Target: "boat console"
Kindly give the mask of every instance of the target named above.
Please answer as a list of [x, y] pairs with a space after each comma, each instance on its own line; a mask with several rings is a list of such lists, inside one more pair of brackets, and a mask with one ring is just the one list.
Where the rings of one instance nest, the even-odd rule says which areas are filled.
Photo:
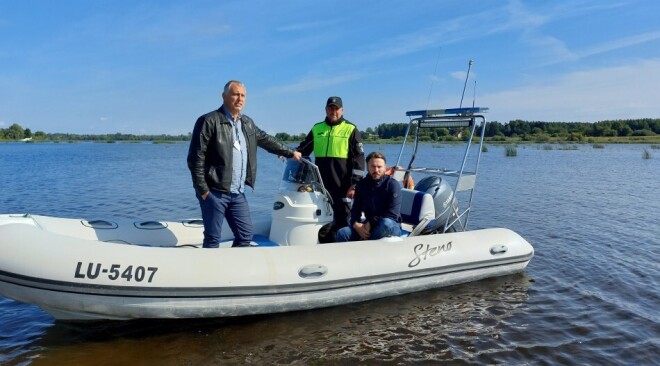
[[272, 219], [269, 240], [283, 245], [314, 245], [318, 243], [318, 232], [322, 226], [333, 221], [333, 213], [330, 202], [331, 199], [323, 184], [318, 167], [309, 160], [303, 158], [301, 162], [291, 159], [287, 161], [278, 191], [275, 196], [271, 215]]

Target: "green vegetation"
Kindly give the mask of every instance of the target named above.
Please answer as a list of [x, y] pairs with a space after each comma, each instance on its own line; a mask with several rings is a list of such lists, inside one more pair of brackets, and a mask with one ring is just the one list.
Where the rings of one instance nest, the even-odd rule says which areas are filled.
[[505, 156], [509, 157], [513, 157], [517, 156], [517, 150], [515, 146], [511, 145], [507, 145], [505, 148]]
[[652, 156], [650, 151], [644, 147], [642, 155], [643, 159], [651, 159]]
[[[593, 145], [608, 143], [644, 143], [657, 145], [660, 141], [660, 119], [607, 120], [594, 123], [570, 122], [549, 122], [514, 120], [504, 124], [495, 121], [487, 123], [483, 140], [493, 143], [509, 143], [530, 142], [550, 144], [555, 143], [589, 143]], [[164, 135], [144, 135], [122, 134], [82, 135], [74, 134], [35, 132], [14, 123], [8, 129], [0, 129], [0, 141], [14, 141], [21, 140], [62, 142], [67, 141], [98, 141], [102, 142], [113, 141], [121, 142], [136, 141], [150, 141], [160, 143], [190, 140], [192, 134], [174, 136]], [[409, 123], [381, 123], [375, 128], [369, 127], [361, 133], [363, 140], [368, 143], [401, 143]], [[420, 142], [457, 142], [466, 141], [469, 136], [469, 130], [456, 128], [437, 128], [420, 131]], [[306, 137], [306, 133], [292, 134], [281, 132], [275, 134], [275, 138], [283, 142], [300, 142]]]
[[[607, 143], [625, 142], [646, 143], [656, 143], [660, 141], [660, 119], [652, 119], [613, 120], [600, 121], [595, 123], [565, 122], [546, 122], [515, 120], [505, 124], [497, 122], [489, 122], [486, 126], [484, 137], [485, 141], [510, 143], [515, 142], [560, 143], [570, 142]], [[403, 139], [408, 123], [386, 123], [378, 125], [375, 129], [367, 128], [361, 135], [366, 142], [384, 140]], [[438, 128], [421, 131], [420, 141], [442, 141], [446, 142], [459, 141], [465, 141], [469, 135], [469, 129], [457, 129]]]
[[6, 129], [0, 129], [0, 141], [19, 141], [23, 140], [33, 142], [40, 142], [45, 141], [56, 142], [70, 142], [87, 141], [104, 143], [125, 142], [136, 142], [151, 141], [155, 143], [186, 141], [190, 140], [190, 134], [174, 136], [161, 134], [162, 135], [138, 135], [117, 133], [113, 134], [102, 134], [96, 135], [84, 134], [46, 133], [41, 131], [33, 132], [28, 128], [24, 128], [18, 124], [14, 124]]
[[297, 135], [291, 135], [287, 133], [283, 132], [278, 132], [280, 133], [276, 133], [274, 137], [279, 141], [290, 142], [296, 142], [303, 141], [305, 138], [307, 134], [305, 133], [301, 133]]

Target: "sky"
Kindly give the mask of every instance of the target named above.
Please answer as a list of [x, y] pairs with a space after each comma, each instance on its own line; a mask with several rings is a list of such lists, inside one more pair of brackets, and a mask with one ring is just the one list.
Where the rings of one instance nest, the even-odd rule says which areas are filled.
[[[244, 111], [266, 132], [307, 133], [314, 123], [324, 120], [325, 99], [336, 94], [344, 100], [344, 117], [363, 130], [384, 123], [408, 123], [405, 111], [456, 107], [465, 106], [489, 107], [488, 120], [503, 123], [516, 119], [553, 122], [593, 122], [612, 119], [660, 118], [660, 0], [423, 0], [337, 0], [330, 2], [303, 0], [280, 1], [226, 0], [191, 1], [83, 0], [0, 0], [0, 129], [16, 123], [34, 132], [88, 134], [189, 134], [197, 117], [221, 106], [221, 91], [227, 80], [238, 79], [248, 87]], [[469, 60], [473, 62], [466, 81]]]

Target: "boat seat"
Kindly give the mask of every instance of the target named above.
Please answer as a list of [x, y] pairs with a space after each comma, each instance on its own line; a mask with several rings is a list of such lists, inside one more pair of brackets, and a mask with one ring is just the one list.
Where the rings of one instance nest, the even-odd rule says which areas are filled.
[[258, 234], [254, 234], [253, 237], [252, 241], [258, 244], [258, 246], [262, 247], [266, 247], [266, 246], [270, 247], [275, 246], [280, 246], [279, 244], [275, 242], [270, 240], [267, 236]]
[[410, 236], [414, 236], [419, 235], [422, 231], [435, 217], [434, 198], [428, 193], [405, 188], [401, 190], [402, 199], [401, 210], [402, 223], [413, 225], [414, 229], [410, 234]]

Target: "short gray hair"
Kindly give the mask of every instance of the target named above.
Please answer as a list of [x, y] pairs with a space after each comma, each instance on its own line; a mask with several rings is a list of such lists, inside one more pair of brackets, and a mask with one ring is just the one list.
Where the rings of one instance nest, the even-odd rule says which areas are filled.
[[228, 93], [230, 88], [232, 84], [236, 84], [239, 86], [245, 87], [243, 83], [241, 81], [235, 80], [229, 80], [225, 85], [223, 91], [223, 95]]

